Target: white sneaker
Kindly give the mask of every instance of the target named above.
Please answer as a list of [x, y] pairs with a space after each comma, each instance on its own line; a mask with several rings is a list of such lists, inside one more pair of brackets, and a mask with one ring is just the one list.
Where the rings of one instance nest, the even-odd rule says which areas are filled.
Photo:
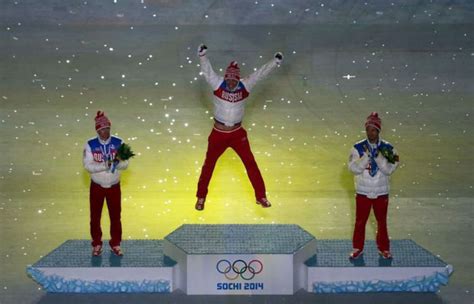
[[123, 253], [120, 246], [113, 246], [115, 247], [111, 247], [111, 252], [112, 252], [117, 256], [123, 256]]
[[92, 251], [92, 255], [96, 257], [101, 255], [102, 253], [102, 245], [98, 245], [94, 246]]
[[196, 210], [201, 211], [204, 209], [205, 199], [206, 198], [198, 198], [196, 204], [195, 203], [195, 208]]
[[265, 198], [261, 198], [256, 201], [256, 203], [260, 205], [264, 208], [266, 208], [271, 207], [271, 203], [269, 202], [267, 198], [263, 197]]
[[356, 248], [355, 247], [351, 253], [350, 252], [349, 258], [351, 259], [355, 259], [353, 260], [360, 258], [362, 256], [363, 252], [364, 251]]

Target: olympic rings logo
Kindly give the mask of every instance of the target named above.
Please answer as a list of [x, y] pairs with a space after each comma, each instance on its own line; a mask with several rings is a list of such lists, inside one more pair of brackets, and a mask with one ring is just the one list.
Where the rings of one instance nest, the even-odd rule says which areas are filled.
[[240, 276], [244, 280], [252, 280], [255, 276], [263, 271], [263, 265], [261, 261], [257, 260], [252, 260], [248, 263], [243, 260], [239, 259], [231, 263], [229, 260], [223, 259], [218, 261], [216, 265], [216, 269], [219, 273], [223, 274], [229, 280], [236, 280]]

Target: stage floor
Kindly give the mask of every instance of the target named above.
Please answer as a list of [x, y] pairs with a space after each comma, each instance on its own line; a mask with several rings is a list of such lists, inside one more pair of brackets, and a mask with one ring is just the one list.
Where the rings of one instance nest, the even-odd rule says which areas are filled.
[[[370, 111], [379, 111], [383, 120], [383, 136], [400, 151], [402, 165], [393, 176], [389, 212], [389, 234], [394, 239], [412, 239], [455, 267], [449, 283], [436, 295], [303, 295], [254, 298], [240, 297], [229, 300], [238, 303], [256, 302], [287, 303], [293, 302], [352, 303], [380, 302], [455, 303], [473, 303], [474, 264], [470, 255], [473, 250], [474, 186], [471, 169], [474, 159], [473, 114], [474, 86], [473, 25], [469, 24], [406, 22], [373, 26], [361, 24], [191, 25], [144, 25], [96, 24], [28, 25], [29, 14], [24, 14], [15, 23], [1, 26], [0, 35], [0, 185], [0, 303], [84, 303], [109, 300], [118, 303], [145, 301], [220, 303], [218, 298], [180, 295], [119, 297], [46, 295], [25, 273], [25, 268], [67, 239], [89, 239], [88, 175], [81, 163], [83, 145], [94, 133], [93, 117], [98, 109], [103, 109], [112, 120], [112, 131], [129, 143], [137, 154], [122, 177], [122, 213], [124, 240], [143, 239], [161, 239], [183, 224], [296, 224], [322, 239], [351, 239], [354, 221], [353, 179], [346, 166], [351, 145], [364, 136], [363, 122]], [[267, 79], [256, 86], [247, 104], [244, 122], [254, 154], [262, 172], [272, 207], [265, 210], [255, 204], [253, 191], [238, 156], [231, 150], [226, 151], [215, 168], [205, 211], [194, 211], [196, 186], [212, 126], [211, 91], [199, 74], [195, 49], [202, 41], [208, 45], [210, 59], [218, 73], [233, 59], [240, 61], [244, 76], [265, 62], [278, 50], [285, 53], [285, 63]], [[375, 219], [371, 215], [367, 228], [367, 240], [375, 239]], [[108, 238], [108, 216], [104, 209], [103, 220], [104, 238]], [[60, 4], [55, 12], [69, 14], [69, 9]], [[462, 12], [445, 8], [439, 11], [457, 14], [462, 19]], [[406, 6], [396, 4], [394, 9], [399, 12], [407, 11]], [[427, 10], [420, 3], [418, 18]], [[27, 12], [28, 2], [17, 1]]]

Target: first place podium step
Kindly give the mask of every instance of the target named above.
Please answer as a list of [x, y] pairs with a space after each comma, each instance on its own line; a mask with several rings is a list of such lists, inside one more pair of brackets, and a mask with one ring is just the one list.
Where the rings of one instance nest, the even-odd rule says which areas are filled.
[[101, 257], [91, 257], [90, 240], [68, 240], [27, 269], [27, 273], [48, 292], [91, 293], [169, 293], [179, 289], [188, 294], [216, 295], [283, 294], [292, 294], [301, 289], [315, 293], [378, 292], [435, 292], [443, 285], [447, 284], [452, 267], [411, 240], [392, 240], [393, 261], [379, 258], [374, 241], [366, 241], [364, 257], [352, 262], [346, 257], [352, 246], [350, 240], [319, 240], [297, 225], [183, 225], [161, 240], [128, 240], [121, 243], [126, 255], [118, 258], [106, 249]]
[[177, 261], [177, 270], [175, 279], [176, 288], [183, 290], [188, 294], [292, 294], [298, 290], [304, 288], [306, 283], [304, 262], [316, 253], [316, 238], [297, 225], [184, 225], [166, 237], [164, 243], [164, 254]]

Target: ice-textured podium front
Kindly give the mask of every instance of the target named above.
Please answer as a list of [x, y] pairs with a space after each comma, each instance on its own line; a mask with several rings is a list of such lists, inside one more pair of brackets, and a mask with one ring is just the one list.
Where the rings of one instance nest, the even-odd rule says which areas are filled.
[[351, 240], [319, 240], [297, 225], [248, 225], [231, 224], [227, 225], [183, 225], [161, 240], [128, 240], [121, 243], [126, 255], [118, 258], [106, 249], [101, 257], [91, 257], [90, 241], [84, 240], [68, 240], [28, 268], [26, 272], [48, 292], [91, 293], [168, 293], [178, 289], [190, 294], [214, 294], [219, 295], [242, 294], [292, 294], [301, 289], [316, 293], [372, 292], [436, 292], [441, 286], [447, 284], [452, 267], [411, 240], [392, 240], [391, 245], [394, 258], [388, 261], [379, 256], [374, 241], [366, 241], [364, 253], [360, 259], [351, 262], [347, 256], [352, 247]]

